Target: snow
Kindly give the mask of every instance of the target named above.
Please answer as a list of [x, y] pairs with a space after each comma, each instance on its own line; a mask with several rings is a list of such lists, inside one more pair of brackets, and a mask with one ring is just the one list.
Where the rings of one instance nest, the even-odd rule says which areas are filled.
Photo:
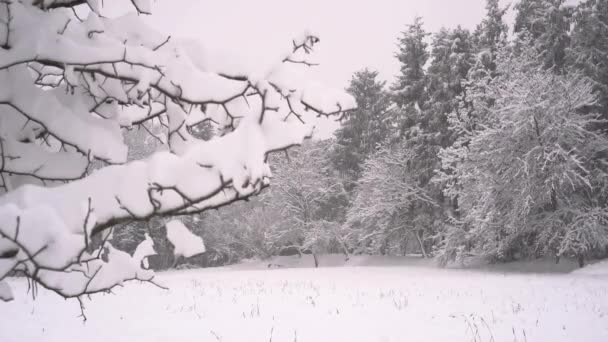
[[608, 260], [604, 260], [575, 271], [573, 272], [579, 275], [599, 276], [608, 277]]
[[146, 232], [144, 242], [140, 243], [133, 254], [133, 260], [141, 260], [143, 263], [143, 268], [147, 270], [149, 266], [147, 256], [151, 256], [156, 254], [153, 247], [154, 244], [152, 238]]
[[4, 151], [7, 155], [16, 156], [20, 156], [20, 158], [8, 158], [4, 160], [3, 171], [18, 175], [18, 174], [24, 174], [48, 179], [69, 180], [81, 178], [87, 169], [88, 163], [86, 156], [67, 152], [54, 152], [52, 153], [38, 145], [22, 143], [14, 140], [7, 140], [3, 142]]
[[[349, 263], [374, 265], [322, 268], [268, 269], [264, 261], [225, 268], [160, 273], [157, 279], [170, 288], [165, 290], [143, 284], [129, 283], [110, 294], [94, 294], [91, 301], [84, 300], [86, 323], [82, 323], [78, 302], [64, 300], [40, 288], [35, 302], [28, 293], [25, 279], [9, 279], [15, 293], [15, 301], [0, 304], [1, 317], [11, 317], [0, 321], [0, 342], [37, 341], [61, 342], [85, 340], [90, 342], [175, 341], [316, 341], [388, 342], [405, 341], [493, 341], [497, 342], [534, 341], [568, 342], [575, 341], [598, 342], [608, 340], [608, 277], [588, 277], [577, 273], [537, 274], [505, 273], [500, 271], [438, 269], [417, 258], [354, 257]], [[298, 264], [298, 257], [282, 257], [273, 261]], [[325, 260], [338, 264], [342, 256], [321, 256], [321, 264]]]
[[6, 282], [2, 281], [0, 283], [0, 300], [6, 301], [10, 301], [15, 298], [13, 296], [12, 290], [8, 284]]
[[139, 12], [146, 14], [151, 14], [151, 5], [150, 0], [132, 0], [132, 2], [136, 7]]
[[167, 237], [174, 246], [174, 256], [183, 256], [187, 258], [206, 252], [203, 240], [201, 237], [194, 234], [180, 221], [176, 220], [172, 220], [166, 224], [167, 233]]
[[[10, 30], [4, 51], [0, 56], [0, 105], [4, 111], [0, 123], [1, 184], [0, 215], [0, 281], [13, 270], [21, 271], [47, 288], [69, 297], [110, 289], [128, 280], [150, 281], [154, 274], [145, 267], [152, 248], [147, 239], [133, 257], [109, 245], [90, 251], [89, 241], [99, 233], [105, 234], [110, 227], [131, 221], [144, 221], [155, 215], [182, 215], [219, 207], [257, 194], [268, 185], [271, 175], [267, 154], [299, 144], [313, 133], [313, 126], [288, 117], [287, 107], [295, 106], [300, 116], [309, 108], [319, 115], [339, 114], [355, 107], [354, 99], [342, 91], [326, 90], [318, 85], [311, 88], [285, 70], [288, 59], [301, 60], [302, 49], [308, 54], [319, 39], [305, 34], [284, 46], [289, 50], [272, 64], [243, 62], [242, 58], [224, 59], [206, 48], [204, 44], [193, 45], [157, 32], [138, 15], [151, 12], [150, 0], [130, 0], [136, 13], [114, 18], [103, 15], [103, 1], [90, 0], [83, 20], [71, 9], [78, 1], [45, 1], [6, 2], [11, 19]], [[129, 152], [121, 130], [156, 117], [167, 130], [167, 136], [159, 139], [169, 144], [169, 152], [164, 146], [146, 158], [126, 163]], [[177, 253], [187, 257], [204, 251], [204, 243], [181, 227], [172, 230]], [[205, 120], [216, 122], [222, 134], [210, 141], [194, 140], [187, 125]], [[191, 111], [199, 111], [204, 115], [188, 118]], [[67, 6], [45, 11], [45, 6]]]
[[339, 111], [345, 108], [355, 108], [356, 104], [354, 99], [352, 96], [345, 94], [341, 91], [336, 89], [329, 89], [320, 85], [319, 83], [314, 82], [310, 82], [304, 90], [302, 97], [302, 101], [325, 113], [331, 113]]
[[28, 71], [25, 66], [19, 66], [0, 73], [0, 84], [11, 84], [11, 87], [0, 88], [0, 103], [9, 104], [16, 110], [31, 120], [44, 126], [58, 138], [67, 143], [78, 147], [85, 155], [90, 152], [92, 156], [114, 162], [126, 162], [127, 149], [122, 140], [122, 136], [118, 124], [114, 122], [84, 115], [88, 110], [78, 97], [66, 96], [64, 88], [52, 91], [45, 91], [34, 85]]

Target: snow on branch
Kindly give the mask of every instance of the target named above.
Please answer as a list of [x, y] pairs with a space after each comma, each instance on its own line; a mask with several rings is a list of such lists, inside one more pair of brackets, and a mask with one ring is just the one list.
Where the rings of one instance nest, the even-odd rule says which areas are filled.
[[167, 234], [168, 239], [174, 246], [174, 256], [182, 256], [188, 258], [205, 252], [205, 248], [203, 240], [200, 236], [194, 235], [181, 221], [173, 220], [166, 224]]
[[[146, 26], [136, 13], [110, 19], [100, 15], [104, 2], [58, 0], [6, 1], [0, 7], [0, 16], [8, 29], [0, 32], [3, 49], [0, 55], [0, 215], [0, 298], [7, 301], [13, 297], [4, 278], [19, 272], [35, 283], [68, 298], [109, 290], [128, 280], [153, 281], [154, 274], [143, 267], [152, 251], [150, 239], [146, 239], [133, 256], [118, 250], [108, 243], [113, 226], [160, 216], [168, 217], [196, 213], [230, 204], [257, 194], [269, 185], [271, 175], [267, 154], [300, 144], [314, 132], [310, 120], [317, 116], [338, 116], [355, 107], [354, 98], [340, 92], [298, 78], [297, 68], [315, 65], [308, 58], [319, 38], [310, 32], [295, 39], [273, 66], [250, 67], [207, 50], [204, 45], [172, 39]], [[149, 124], [159, 124], [166, 137], [153, 136], [169, 146], [142, 159], [127, 162], [128, 148], [121, 130], [139, 126], [150, 132]], [[191, 131], [204, 122], [213, 123], [222, 133], [209, 141], [197, 139]], [[151, 12], [149, 1], [133, 0], [132, 4], [139, 15]], [[87, 4], [91, 8], [87, 18], [80, 18], [73, 7]], [[193, 251], [179, 249], [185, 257]]]

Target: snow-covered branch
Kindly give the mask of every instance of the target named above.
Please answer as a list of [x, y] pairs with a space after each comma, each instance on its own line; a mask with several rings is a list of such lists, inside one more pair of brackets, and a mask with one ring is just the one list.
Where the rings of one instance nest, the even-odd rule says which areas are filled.
[[[98, 1], [41, 1], [23, 2], [6, 0], [0, 15], [10, 15], [4, 49], [0, 56], [0, 114], [0, 185], [4, 193], [0, 198], [0, 281], [13, 272], [21, 272], [37, 283], [66, 297], [74, 297], [107, 290], [129, 279], [152, 281], [153, 274], [140, 268], [151, 248], [131, 256], [116, 249], [106, 242], [113, 226], [137, 220], [147, 220], [155, 216], [172, 216], [197, 213], [229, 204], [257, 194], [269, 185], [271, 175], [267, 154], [298, 145], [313, 133], [312, 118], [321, 115], [340, 115], [356, 106], [349, 95], [297, 78], [293, 68], [314, 65], [306, 59], [320, 39], [311, 33], [297, 38], [283, 56], [278, 56], [276, 65], [254, 68], [235, 63], [235, 59], [217, 55], [198, 44], [171, 39], [149, 28], [135, 14], [111, 19], [100, 15], [103, 8]], [[143, 159], [126, 163], [128, 151], [121, 129], [139, 125], [148, 130], [158, 123], [167, 136], [155, 138], [168, 144], [168, 150], [159, 151]], [[209, 121], [222, 131], [221, 136], [205, 141], [192, 136], [192, 128]], [[131, 2], [138, 13], [150, 13], [149, 1], [135, 0]], [[71, 8], [86, 4], [90, 7], [88, 17], [82, 21]], [[93, 244], [99, 236], [105, 242]]]

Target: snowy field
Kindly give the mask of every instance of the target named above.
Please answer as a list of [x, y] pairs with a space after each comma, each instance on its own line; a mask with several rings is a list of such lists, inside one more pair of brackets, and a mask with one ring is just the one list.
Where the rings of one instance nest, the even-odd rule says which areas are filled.
[[[249, 263], [227, 268], [168, 272], [159, 274], [159, 280], [171, 289], [167, 291], [147, 285], [134, 283], [118, 289], [112, 294], [95, 295], [92, 301], [85, 300], [87, 321], [82, 323], [78, 301], [66, 301], [41, 289], [35, 302], [26, 294], [27, 284], [22, 280], [12, 280], [17, 298], [11, 303], [0, 303], [0, 342], [57, 341], [117, 342], [156, 341], [161, 342], [202, 341], [383, 341], [484, 341], [552, 341], [608, 341], [608, 280], [606, 263], [571, 273], [555, 273], [557, 269], [549, 263], [529, 267], [546, 273], [520, 273], [508, 271], [509, 267], [481, 270], [438, 269], [416, 260], [354, 258], [345, 267], [305, 268], [268, 268], [268, 263]], [[287, 266], [298, 266], [313, 261], [294, 258], [283, 258], [269, 262]], [[320, 264], [339, 266], [338, 258], [323, 257]], [[558, 268], [562, 272], [573, 265], [564, 264]]]

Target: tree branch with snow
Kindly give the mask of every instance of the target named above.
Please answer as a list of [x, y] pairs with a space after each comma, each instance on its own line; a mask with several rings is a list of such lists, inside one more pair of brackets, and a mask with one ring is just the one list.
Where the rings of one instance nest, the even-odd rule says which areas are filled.
[[[274, 65], [255, 68], [239, 64], [239, 59], [218, 55], [201, 45], [172, 39], [147, 27], [136, 13], [107, 19], [98, 1], [18, 1], [4, 0], [0, 14], [7, 27], [0, 32], [3, 48], [0, 55], [0, 147], [0, 299], [13, 298], [5, 278], [18, 271], [35, 283], [66, 297], [80, 297], [87, 294], [110, 290], [128, 280], [154, 281], [152, 272], [141, 267], [152, 250], [149, 239], [133, 256], [115, 249], [107, 242], [114, 226], [161, 216], [169, 217], [199, 213], [256, 195], [270, 184], [271, 173], [267, 154], [298, 145], [313, 133], [312, 120], [318, 116], [337, 116], [355, 107], [354, 100], [343, 92], [326, 88], [298, 77], [297, 68], [313, 66], [307, 59], [320, 38], [310, 33], [298, 37]], [[128, 148], [123, 139], [122, 131], [136, 126], [157, 127], [165, 136], [155, 138], [166, 143], [167, 147], [143, 159], [126, 163]], [[213, 123], [222, 135], [206, 142], [191, 135], [193, 128], [204, 123]], [[130, 1], [138, 14], [150, 13], [149, 1]], [[88, 16], [84, 20], [77, 15], [76, 6], [89, 6]]]

